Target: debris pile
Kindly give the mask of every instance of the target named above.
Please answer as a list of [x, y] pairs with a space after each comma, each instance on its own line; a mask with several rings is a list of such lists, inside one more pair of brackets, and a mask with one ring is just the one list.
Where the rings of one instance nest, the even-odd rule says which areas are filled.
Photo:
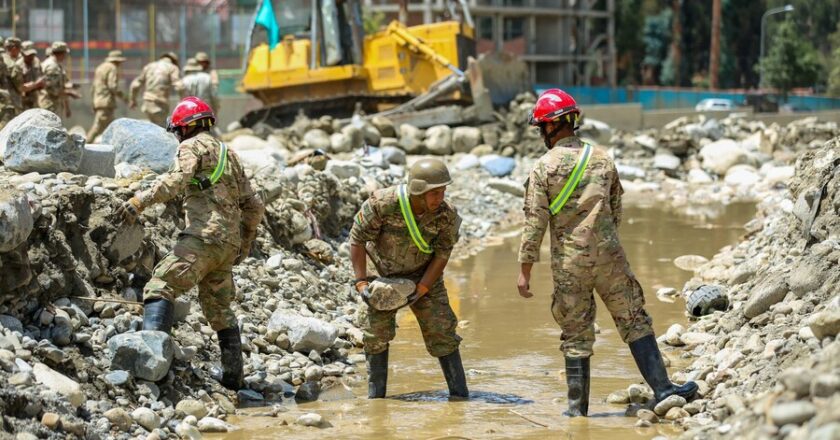
[[[358, 314], [363, 301], [353, 292], [347, 237], [354, 214], [373, 190], [403, 181], [409, 159], [399, 147], [364, 148], [364, 143], [351, 145], [347, 153], [320, 154], [323, 138], [309, 134], [318, 129], [333, 135], [354, 130], [332, 130], [332, 120], [300, 120], [294, 127], [278, 130], [244, 130], [224, 138], [239, 153], [268, 209], [250, 258], [234, 268], [237, 297], [233, 308], [242, 329], [246, 388], [232, 394], [213, 380], [221, 375], [216, 337], [197, 305], [195, 289], [177, 300], [172, 338], [161, 332], [136, 332], [142, 328], [142, 289], [156, 262], [171, 250], [184, 223], [179, 203], [149, 207], [141, 216], [138, 224], [130, 227], [116, 222], [112, 211], [137, 191], [149, 188], [158, 176], [151, 168], [163, 169], [160, 150], [172, 147], [160, 143], [154, 148], [140, 148], [125, 131], [146, 129], [145, 123], [124, 119], [113, 122], [103, 139], [118, 145], [103, 144], [116, 178], [72, 173], [60, 168], [22, 173], [0, 166], [0, 272], [0, 391], [6, 432], [28, 432], [40, 437], [114, 437], [187, 435], [236, 429], [223, 420], [241, 404], [317, 399], [322, 391], [359, 381], [355, 373], [364, 356], [350, 351], [363, 343]], [[487, 188], [476, 191], [476, 182], [491, 178], [481, 166], [460, 171], [448, 196], [463, 215], [461, 255], [478, 246], [505, 214], [521, 205], [517, 196]], [[373, 137], [390, 132], [386, 126], [361, 130], [362, 136]], [[4, 164], [14, 160], [15, 148], [4, 149]], [[486, 216], [486, 205], [499, 211], [499, 219]], [[514, 163], [506, 173], [523, 170]], [[86, 151], [92, 146], [79, 145], [75, 148]], [[97, 174], [109, 174], [106, 166]]]
[[[686, 428], [685, 438], [721, 438], [742, 437], [830, 439], [840, 436], [840, 299], [838, 292], [840, 276], [840, 138], [836, 138], [815, 149], [808, 149], [797, 159], [795, 176], [790, 180], [790, 192], [781, 192], [759, 203], [757, 217], [746, 225], [747, 235], [740, 243], [724, 248], [713, 258], [695, 269], [695, 276], [683, 289], [691, 292], [701, 285], [716, 284], [727, 289], [731, 307], [726, 312], [716, 311], [703, 317], [685, 330], [677, 324], [659, 339], [661, 343], [681, 348], [683, 357], [693, 360], [688, 368], [674, 376], [678, 380], [696, 380], [699, 386], [699, 399], [681, 406], [683, 411], [670, 409], [664, 416]], [[649, 414], [638, 409], [639, 424], [646, 426], [656, 419]], [[656, 417], [664, 415], [654, 409]]]

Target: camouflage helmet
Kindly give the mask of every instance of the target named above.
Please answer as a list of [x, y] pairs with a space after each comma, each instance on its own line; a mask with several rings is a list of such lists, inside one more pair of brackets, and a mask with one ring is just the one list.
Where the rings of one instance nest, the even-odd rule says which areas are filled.
[[411, 165], [408, 174], [408, 190], [411, 195], [419, 195], [440, 187], [446, 186], [453, 183], [448, 169], [445, 163], [438, 159], [429, 158], [420, 160]]
[[15, 37], [10, 37], [5, 39], [4, 46], [7, 48], [13, 48], [15, 47], [20, 48], [21, 46], [21, 41], [19, 38]]
[[37, 51], [35, 47], [33, 42], [29, 40], [25, 40], [27, 41], [23, 41], [21, 46], [22, 48], [22, 52], [24, 56], [28, 56], [37, 55]]
[[61, 41], [56, 41], [54, 42], [53, 42], [50, 48], [52, 54], [61, 53], [70, 53], [70, 50], [65, 42]]
[[206, 62], [210, 62], [210, 58], [206, 52], [197, 52], [194, 57], [197, 62], [199, 63]]

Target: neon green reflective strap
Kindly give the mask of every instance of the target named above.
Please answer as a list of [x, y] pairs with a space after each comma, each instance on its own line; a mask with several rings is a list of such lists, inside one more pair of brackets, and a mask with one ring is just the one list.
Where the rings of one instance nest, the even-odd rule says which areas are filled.
[[409, 234], [412, 240], [416, 246], [422, 253], [431, 254], [432, 250], [428, 244], [425, 241], [417, 225], [411, 209], [409, 199], [406, 190], [406, 185], [404, 184], [398, 187], [398, 197], [403, 218], [404, 218]]
[[[221, 146], [220, 158], [213, 172], [209, 178], [211, 185], [216, 184], [223, 174], [226, 167], [227, 161], [227, 153], [228, 149], [225, 143], [222, 143]], [[193, 184], [198, 185], [200, 184], [199, 179], [193, 178], [191, 182]]]
[[588, 165], [592, 152], [592, 146], [586, 143], [570, 176], [560, 192], [551, 203], [549, 208], [552, 215], [557, 215], [568, 200], [571, 195], [577, 187]]

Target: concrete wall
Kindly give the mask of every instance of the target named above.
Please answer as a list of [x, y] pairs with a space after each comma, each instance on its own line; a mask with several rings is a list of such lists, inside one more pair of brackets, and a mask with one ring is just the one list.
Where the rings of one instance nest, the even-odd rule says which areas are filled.
[[[247, 112], [261, 107], [261, 103], [249, 95], [241, 94], [223, 96], [220, 100], [221, 109], [217, 112], [218, 124], [223, 129], [231, 122], [238, 120]], [[68, 128], [77, 125], [89, 129], [93, 120], [93, 114], [91, 94], [89, 87], [82, 85], [82, 99], [71, 99], [71, 107], [72, 117], [64, 123]], [[140, 119], [145, 119], [145, 115], [139, 109], [129, 110], [127, 104], [118, 100], [118, 105], [115, 114], [115, 118], [128, 117]], [[177, 101], [173, 99], [170, 104], [173, 108]]]

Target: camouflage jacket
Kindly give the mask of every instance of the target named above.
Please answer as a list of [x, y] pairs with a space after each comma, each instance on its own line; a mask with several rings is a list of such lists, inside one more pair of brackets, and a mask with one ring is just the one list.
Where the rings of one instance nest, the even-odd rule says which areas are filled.
[[171, 94], [173, 90], [177, 92], [179, 96], [184, 94], [184, 88], [178, 67], [168, 58], [164, 57], [154, 62], [147, 64], [143, 69], [140, 75], [132, 81], [130, 89], [130, 102], [136, 103], [140, 89], [144, 87], [143, 101], [150, 101], [162, 105], [167, 105]]
[[220, 159], [221, 142], [207, 132], [203, 132], [179, 144], [174, 169], [161, 177], [151, 189], [136, 196], [144, 207], [169, 201], [180, 195], [184, 195], [183, 205], [186, 212], [186, 227], [183, 234], [199, 237], [207, 242], [219, 244], [225, 243], [241, 247], [243, 237], [252, 241], [257, 227], [262, 220], [264, 205], [253, 189], [241, 165], [239, 158], [233, 150], [228, 149], [228, 161], [222, 176], [212, 187], [202, 190], [190, 182], [197, 176], [211, 176]]
[[525, 224], [519, 254], [519, 263], [533, 263], [539, 261], [539, 249], [547, 228], [550, 232], [552, 266], [561, 265], [564, 258], [569, 258], [573, 264], [586, 266], [610, 262], [615, 257], [623, 253], [618, 237], [617, 227], [620, 223], [622, 186], [614, 163], [605, 151], [594, 148], [588, 166], [577, 187], [559, 213], [553, 217], [548, 207], [564, 186], [578, 160], [583, 144], [579, 137], [570, 137], [561, 140], [537, 161], [527, 181], [524, 203]]
[[45, 80], [45, 87], [39, 92], [39, 107], [54, 112], [63, 118], [67, 99], [65, 92], [65, 88], [67, 81], [67, 77], [65, 69], [53, 56], [49, 56], [41, 65], [42, 73]]
[[[27, 65], [23, 57], [20, 57], [16, 62], [21, 70], [24, 84], [36, 81], [42, 76], [41, 64], [37, 57], [34, 57], [31, 65]], [[37, 100], [38, 90], [33, 90], [25, 93], [23, 96], [24, 108], [31, 108], [37, 106]]]
[[[3, 63], [5, 64], [9, 77], [8, 88], [13, 104], [18, 111], [20, 111], [22, 107], [21, 98], [23, 94], [23, 86], [24, 82], [23, 73], [20, 67], [17, 63], [17, 59], [12, 58], [8, 52], [3, 54]], [[17, 58], [21, 59], [22, 57]]]
[[116, 106], [116, 97], [123, 97], [123, 92], [119, 88], [118, 66], [114, 63], [106, 61], [99, 65], [95, 70], [93, 84], [93, 109], [114, 109]]
[[396, 276], [419, 277], [434, 257], [448, 259], [454, 246], [458, 240], [461, 219], [454, 207], [445, 201], [437, 210], [415, 217], [420, 233], [432, 249], [432, 254], [422, 253], [412, 241], [400, 208], [397, 187], [390, 187], [376, 191], [365, 201], [356, 217], [350, 233], [350, 243], [365, 246], [380, 276], [391, 277]]
[[210, 105], [214, 112], [218, 112], [218, 102], [215, 88], [212, 82], [212, 78], [208, 73], [202, 72], [195, 72], [184, 75], [183, 82], [186, 96], [195, 96], [201, 99]]

